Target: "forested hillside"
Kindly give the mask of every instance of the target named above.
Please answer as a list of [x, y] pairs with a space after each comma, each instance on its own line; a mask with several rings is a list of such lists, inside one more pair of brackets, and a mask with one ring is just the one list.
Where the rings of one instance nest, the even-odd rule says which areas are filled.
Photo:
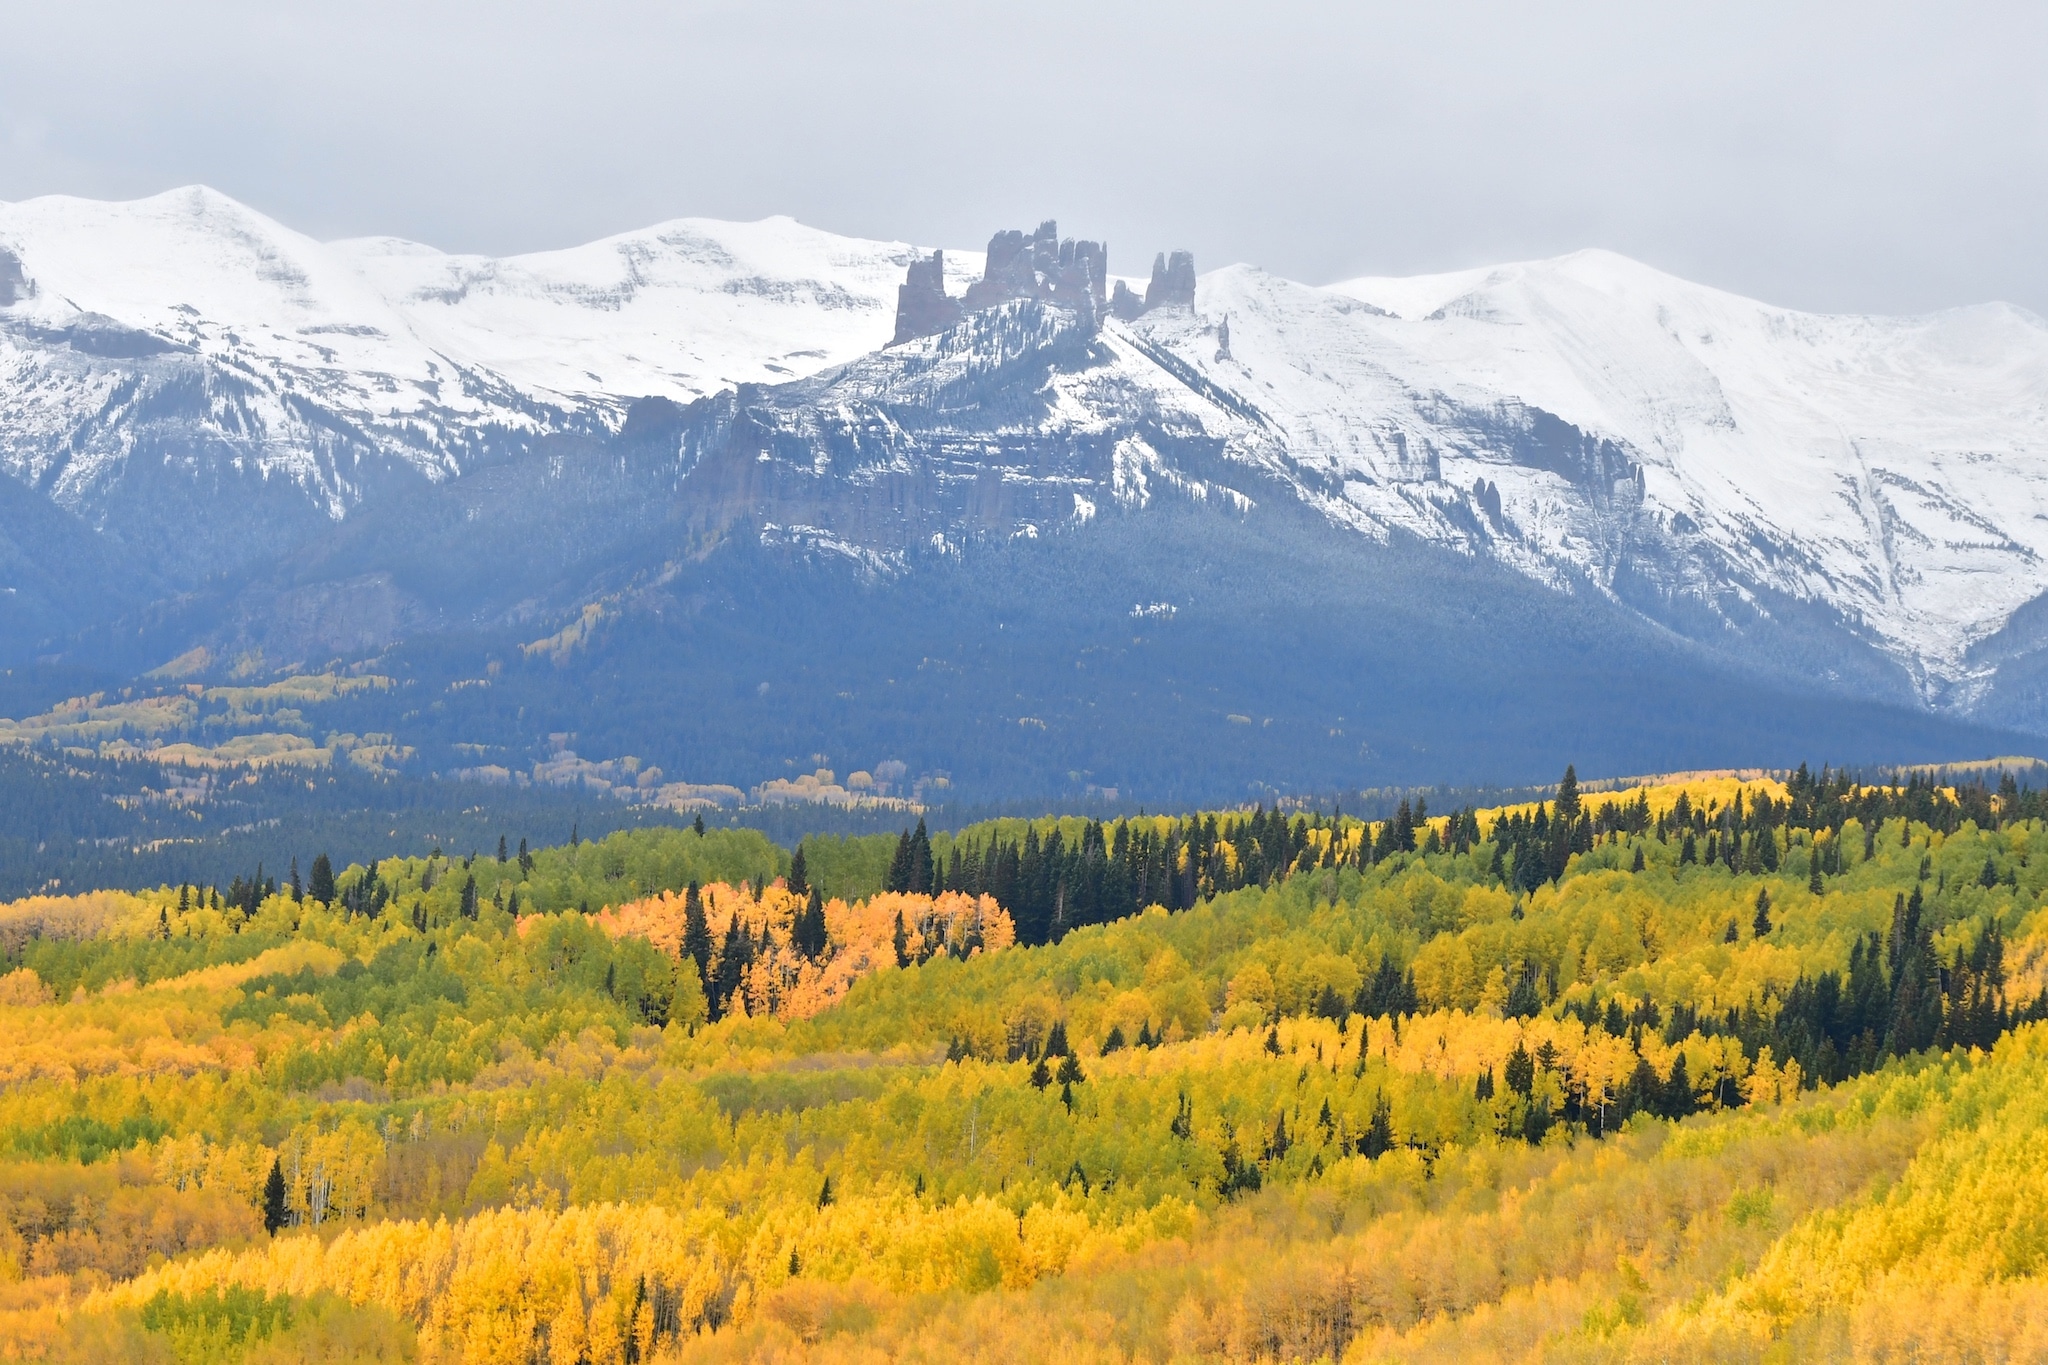
[[1549, 801], [1491, 810], [1401, 807], [1386, 821], [1248, 810], [1125, 819], [1016, 821], [779, 847], [751, 830], [643, 830], [565, 845], [252, 872], [213, 884], [29, 899], [0, 910], [0, 1358], [66, 1360], [924, 1360], [2019, 1359], [2048, 1352], [2042, 1164], [2048, 1085], [2048, 810], [2017, 785], [1868, 784], [1803, 769], [1785, 780], [1698, 779], [1589, 795], [1568, 775]]

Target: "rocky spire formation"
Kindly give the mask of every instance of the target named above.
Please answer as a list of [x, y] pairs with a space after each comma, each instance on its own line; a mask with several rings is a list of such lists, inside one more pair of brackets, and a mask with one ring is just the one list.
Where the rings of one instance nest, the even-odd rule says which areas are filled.
[[1197, 284], [1192, 252], [1177, 250], [1169, 254], [1161, 253], [1156, 257], [1145, 298], [1145, 311], [1168, 306], [1193, 306]]
[[906, 282], [900, 286], [895, 333], [890, 345], [898, 345], [918, 337], [935, 334], [956, 322], [963, 312], [962, 302], [945, 294], [943, 250], [935, 250], [929, 259], [913, 258], [908, 267]]
[[1110, 309], [1114, 316], [1129, 322], [1158, 308], [1180, 306], [1193, 308], [1196, 284], [1194, 260], [1191, 251], [1178, 250], [1171, 252], [1156, 255], [1150, 281], [1142, 299], [1119, 280], [1111, 300]]
[[[966, 311], [990, 307], [1014, 299], [1034, 299], [1076, 311], [1093, 323], [1109, 311], [1106, 243], [1059, 237], [1055, 220], [1046, 220], [1030, 235], [1018, 229], [997, 232], [989, 242], [983, 277], [970, 285], [962, 298], [954, 299], [944, 293], [942, 253], [911, 261], [905, 284], [901, 285], [893, 345], [942, 331]], [[1192, 300], [1192, 256], [1177, 251], [1174, 261], [1186, 261], [1189, 282], [1187, 297]], [[1119, 281], [1117, 298], [1136, 306], [1136, 297]]]

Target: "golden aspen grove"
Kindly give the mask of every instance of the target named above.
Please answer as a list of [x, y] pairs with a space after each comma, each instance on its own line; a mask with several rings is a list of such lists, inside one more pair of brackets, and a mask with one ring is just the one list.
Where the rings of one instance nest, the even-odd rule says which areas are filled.
[[778, 846], [748, 829], [640, 830], [557, 848], [409, 858], [233, 884], [29, 898], [0, 908], [0, 1360], [157, 1362], [412, 1361], [497, 1365], [840, 1361], [2048, 1360], [2048, 815], [2034, 792], [1916, 777], [1880, 785], [1804, 770], [1777, 778], [1679, 777], [1532, 804], [1436, 813], [1404, 802], [1389, 819], [1249, 810], [1094, 821], [1071, 817]]

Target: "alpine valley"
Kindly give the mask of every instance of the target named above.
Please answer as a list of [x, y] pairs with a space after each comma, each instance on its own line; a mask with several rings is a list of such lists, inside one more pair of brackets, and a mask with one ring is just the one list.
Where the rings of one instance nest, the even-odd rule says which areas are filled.
[[1912, 318], [1813, 316], [1717, 292], [1603, 251], [1440, 276], [1303, 285], [1239, 264], [1201, 275], [1183, 252], [1114, 276], [1107, 247], [1040, 226], [965, 252], [842, 238], [793, 223], [680, 220], [569, 250], [490, 260], [384, 238], [317, 243], [213, 191], [194, 187], [127, 204], [51, 198], [0, 206], [0, 650], [7, 735], [124, 756], [342, 764], [379, 772], [614, 790], [685, 809], [812, 789], [880, 799], [1104, 796], [1165, 803], [1430, 781], [1548, 780], [1568, 760], [1609, 773], [1820, 759], [1868, 765], [2024, 751], [2048, 725], [2048, 323], [1999, 303]]

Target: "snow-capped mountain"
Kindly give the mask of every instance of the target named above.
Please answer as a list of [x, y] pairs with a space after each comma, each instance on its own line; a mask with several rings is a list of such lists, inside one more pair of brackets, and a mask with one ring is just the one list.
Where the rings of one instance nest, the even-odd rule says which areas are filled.
[[[1971, 710], [1996, 690], [2002, 666], [2038, 644], [2015, 623], [2048, 589], [2048, 324], [2002, 304], [1905, 319], [1805, 315], [1696, 286], [1603, 251], [1444, 276], [1302, 285], [1237, 265], [1194, 278], [1191, 262], [1160, 263], [1145, 307], [1124, 281], [1110, 301], [1098, 247], [1008, 233], [982, 252], [947, 252], [937, 285], [913, 246], [841, 238], [779, 218], [745, 225], [686, 219], [569, 250], [490, 260], [382, 238], [319, 244], [211, 191], [191, 188], [124, 205], [54, 198], [0, 206], [0, 467], [117, 545], [148, 552], [166, 591], [298, 553], [355, 512], [532, 458], [622, 508], [591, 520], [717, 536], [744, 522], [761, 540], [891, 572], [918, 557], [1144, 514], [1161, 496], [1243, 509], [1280, 497], [1312, 509], [1325, 529], [1495, 561], [1557, 591], [1603, 597], [1679, 636], [1870, 695], [1907, 692], [1938, 708]], [[672, 403], [658, 450], [639, 431], [630, 494], [606, 456], [650, 398]], [[929, 328], [901, 344], [898, 305], [919, 289]], [[566, 581], [518, 598], [526, 615], [583, 591]], [[482, 601], [440, 604], [435, 620], [495, 620]], [[354, 538], [349, 572], [377, 570], [375, 547]], [[488, 482], [478, 482], [463, 517], [489, 516]]]
[[[1931, 699], [1962, 700], [1982, 681], [1966, 654], [2048, 584], [2048, 325], [2026, 311], [1996, 303], [1911, 318], [1819, 316], [1777, 308], [1683, 281], [1610, 253], [1589, 251], [1554, 260], [1437, 277], [1353, 280], [1328, 291], [1385, 309], [1364, 326], [1429, 365], [1433, 374], [1513, 398], [1622, 445], [1641, 467], [1643, 508], [1680, 539], [1720, 557], [1730, 576], [1833, 606], [1921, 670]], [[1544, 482], [1523, 477], [1502, 483], [1506, 512], [1558, 557], [1578, 561], [1599, 577], [1599, 561], [1572, 546], [1570, 518], [1553, 518]], [[1217, 288], [1214, 307], [1233, 307], [1227, 287]]]
[[[393, 465], [438, 482], [499, 451], [554, 431], [614, 428], [628, 401], [653, 394], [685, 401], [739, 382], [773, 382], [851, 358], [884, 342], [909, 246], [844, 239], [777, 218], [749, 225], [683, 220], [569, 250], [496, 260], [447, 254], [392, 238], [319, 243], [213, 191], [195, 186], [127, 204], [54, 197], [0, 207], [0, 467], [98, 524], [137, 453], [177, 463], [224, 459], [235, 471], [293, 483], [333, 518], [359, 502], [375, 467]], [[137, 438], [154, 423], [163, 449]]]

